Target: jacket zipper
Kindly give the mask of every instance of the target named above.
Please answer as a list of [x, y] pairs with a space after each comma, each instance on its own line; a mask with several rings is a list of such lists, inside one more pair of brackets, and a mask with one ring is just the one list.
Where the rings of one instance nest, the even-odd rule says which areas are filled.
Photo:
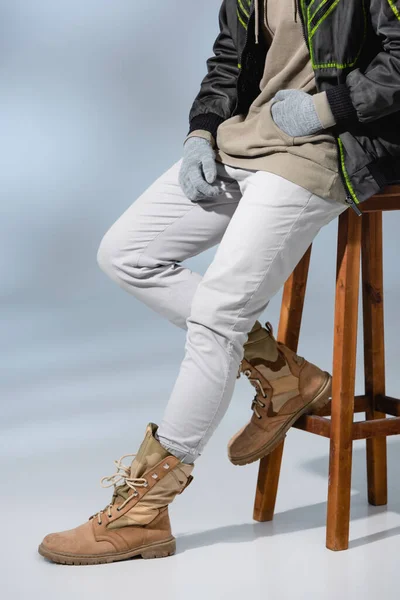
[[362, 216], [363, 213], [362, 212], [354, 201], [351, 196], [349, 196], [346, 192], [346, 204], [347, 202], [358, 216]]
[[[251, 19], [254, 11], [254, 3], [253, 1], [253, 5], [250, 11], [249, 16], [247, 23], [247, 27], [246, 31], [245, 40], [240, 58], [240, 64], [243, 65], [242, 63], [242, 59], [247, 42], [248, 37], [248, 33], [250, 22]], [[237, 98], [235, 107], [233, 112], [232, 115], [235, 115], [236, 111], [238, 107], [239, 101], [238, 86], [243, 70], [241, 66], [240, 70], [236, 83], [236, 98]]]
[[340, 137], [335, 135], [335, 141], [336, 139], [339, 161], [339, 172], [341, 176], [345, 190], [346, 194], [346, 203], [350, 205], [353, 210], [355, 211], [358, 216], [362, 216], [362, 211], [358, 208], [357, 204], [352, 197], [349, 192], [347, 181], [346, 181], [342, 167], [341, 155], [341, 151], [338, 138]]
[[[346, 194], [346, 203], [350, 205], [353, 210], [355, 211], [358, 216], [362, 216], [362, 211], [358, 208], [357, 204], [354, 200], [350, 194], [347, 182], [344, 175], [340, 158], [341, 156], [339, 143], [337, 135], [334, 135], [338, 149], [338, 153], [339, 159], [338, 161], [339, 165], [339, 171], [344, 187]], [[308, 37], [305, 26], [304, 17], [301, 4], [302, 4], [302, 0], [296, 0], [298, 8], [298, 13], [300, 16], [302, 27], [303, 36], [308, 49], [310, 52], [310, 47]]]
[[295, 0], [297, 3], [298, 11], [297, 11], [300, 16], [300, 19], [302, 27], [302, 31], [305, 42], [308, 49], [310, 50], [309, 44], [308, 37], [306, 34], [305, 24], [304, 21], [301, 3], [301, 0]]

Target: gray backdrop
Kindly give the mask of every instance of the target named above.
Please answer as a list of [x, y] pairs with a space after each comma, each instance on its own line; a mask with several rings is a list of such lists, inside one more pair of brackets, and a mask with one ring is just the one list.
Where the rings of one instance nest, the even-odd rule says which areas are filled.
[[[29, 481], [29, 491], [40, 505], [41, 485], [56, 463], [64, 472], [66, 453], [74, 463], [67, 471], [69, 486], [58, 471], [54, 485], [70, 498], [69, 502], [77, 502], [74, 478], [96, 468], [88, 483], [92, 511], [109, 497], [98, 499], [97, 478], [112, 470], [112, 459], [136, 449], [148, 420], [159, 421], [183, 356], [184, 334], [109, 281], [96, 264], [96, 252], [102, 236], [110, 225], [149, 184], [181, 156], [182, 142], [188, 130], [188, 113], [205, 71], [205, 63], [218, 30], [217, 14], [220, 4], [217, 0], [140, 2], [135, 0], [0, 0], [0, 44], [1, 346], [1, 460], [6, 488], [24, 489]], [[300, 351], [328, 370], [331, 365], [336, 222], [320, 233], [315, 243]], [[397, 263], [399, 215], [385, 216], [386, 298], [388, 393], [396, 394], [399, 283]], [[241, 421], [248, 416], [251, 393], [239, 384], [227, 418]], [[187, 262], [191, 268], [204, 272], [215, 253], [215, 248]], [[277, 324], [280, 297], [276, 297], [263, 317]], [[50, 526], [42, 515], [32, 538], [34, 546]], [[15, 466], [15, 459], [30, 467], [22, 474]], [[62, 527], [55, 506], [52, 527]]]
[[[96, 264], [96, 251], [103, 234], [128, 205], [158, 176], [181, 156], [182, 142], [188, 130], [188, 112], [205, 71], [205, 64], [218, 29], [216, 0], [203, 0], [201, 12], [196, 4], [182, 0], [148, 3], [125, 0], [71, 0], [1, 1], [0, 120], [1, 268], [2, 338], [4, 345], [2, 369], [3, 400], [2, 427], [17, 433], [23, 426], [35, 437], [32, 422], [64, 417], [76, 410], [92, 410], [94, 402], [110, 406], [109, 393], [113, 399], [133, 381], [135, 368], [147, 366], [150, 360], [173, 364], [176, 372], [185, 336], [108, 280]], [[315, 334], [330, 335], [336, 223], [324, 230], [316, 241], [306, 314], [319, 319]], [[399, 214], [385, 219], [387, 307], [398, 288], [396, 257]], [[214, 248], [188, 263], [203, 273], [213, 257]], [[110, 377], [102, 388], [100, 395], [92, 392], [106, 374]], [[277, 301], [265, 317], [277, 320]], [[129, 378], [122, 384], [121, 371]], [[395, 313], [389, 322], [398, 321]], [[330, 336], [326, 349], [330, 353]]]
[[[183, 352], [184, 335], [109, 281], [96, 264], [96, 251], [103, 234], [118, 216], [158, 176], [181, 156], [182, 142], [188, 130], [188, 112], [205, 71], [205, 64], [217, 31], [217, 0], [203, 0], [201, 12], [197, 3], [184, 0], [148, 3], [125, 0], [67, 0], [12, 0], [0, 2], [0, 121], [1, 267], [2, 365], [3, 404], [1, 426], [19, 445], [20, 434], [26, 427], [36, 444], [44, 441], [32, 423], [45, 427], [54, 419], [60, 420], [95, 408], [98, 415], [117, 403], [121, 392], [131, 398], [126, 406], [133, 412], [138, 399], [131, 387], [149, 363], [156, 361], [170, 378], [163, 391], [169, 391]], [[313, 335], [324, 339], [322, 356], [329, 360], [331, 345], [332, 302], [336, 222], [322, 232], [316, 241], [305, 318], [312, 322]], [[387, 317], [398, 296], [397, 261], [399, 214], [385, 218]], [[213, 255], [214, 248], [188, 263], [203, 273]], [[146, 403], [161, 399], [154, 380], [146, 393]], [[276, 324], [278, 298], [266, 315]], [[389, 324], [398, 323], [397, 312], [391, 311]], [[393, 326], [388, 331], [388, 342], [396, 340]]]

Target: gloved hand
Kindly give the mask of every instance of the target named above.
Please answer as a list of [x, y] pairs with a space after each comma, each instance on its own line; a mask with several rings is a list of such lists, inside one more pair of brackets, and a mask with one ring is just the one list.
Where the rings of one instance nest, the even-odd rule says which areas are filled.
[[178, 177], [181, 187], [185, 194], [190, 200], [195, 201], [206, 198], [211, 198], [217, 196], [220, 192], [220, 187], [209, 185], [216, 179], [217, 173], [215, 157], [215, 152], [210, 142], [202, 137], [192, 136], [186, 140], [183, 146], [183, 159]]
[[312, 95], [301, 90], [293, 89], [279, 90], [272, 99], [271, 112], [274, 122], [286, 133], [291, 136], [299, 136], [312, 134], [324, 129], [316, 110]]

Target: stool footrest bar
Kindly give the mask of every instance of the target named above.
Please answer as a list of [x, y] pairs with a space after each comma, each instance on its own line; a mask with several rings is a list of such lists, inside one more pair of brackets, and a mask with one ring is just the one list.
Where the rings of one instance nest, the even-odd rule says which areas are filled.
[[[354, 412], [357, 413], [362, 412], [366, 412], [369, 405], [369, 401], [368, 396], [364, 395], [360, 395], [355, 397], [354, 402]], [[317, 412], [317, 416], [331, 416], [331, 400], [330, 402]], [[400, 416], [400, 400], [399, 403], [399, 414], [394, 416]], [[387, 414], [392, 414], [391, 412]]]
[[331, 432], [331, 423], [330, 419], [317, 415], [305, 415], [300, 417], [293, 426], [298, 429], [299, 429], [325, 437], [330, 438]]
[[[392, 417], [390, 418], [377, 419], [371, 420], [354, 422], [352, 428], [352, 439], [355, 440], [377, 437], [383, 437], [400, 434], [400, 417]], [[317, 415], [303, 415], [293, 426], [293, 427], [318, 435], [328, 438], [331, 438], [331, 419]]]
[[392, 397], [386, 396], [380, 396], [375, 398], [375, 410], [382, 413], [400, 417], [400, 400]]
[[364, 439], [375, 437], [384, 437], [392, 435], [400, 434], [400, 417], [393, 417], [389, 418], [377, 419], [367, 421], [357, 422], [353, 424], [353, 440]]

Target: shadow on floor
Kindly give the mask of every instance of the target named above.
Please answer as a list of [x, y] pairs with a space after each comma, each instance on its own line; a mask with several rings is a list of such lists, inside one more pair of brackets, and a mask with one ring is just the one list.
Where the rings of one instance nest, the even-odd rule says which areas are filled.
[[[325, 526], [327, 505], [325, 501], [315, 504], [299, 507], [282, 512], [276, 512], [273, 521], [261, 523], [256, 522], [227, 526], [190, 534], [179, 535], [178, 552], [221, 543], [239, 543], [246, 542], [275, 535], [283, 535]], [[400, 513], [399, 462], [398, 457], [400, 453], [400, 442], [393, 442], [388, 445], [388, 489], [389, 501], [387, 506], [372, 506], [367, 503], [367, 495], [365, 453], [365, 444], [353, 450], [353, 465], [351, 511], [351, 520], [366, 518], [389, 511]], [[349, 549], [355, 548], [395, 536], [400, 535], [400, 525], [391, 529], [378, 532], [350, 541]], [[302, 469], [315, 475], [322, 476], [327, 483], [328, 469], [328, 456], [315, 458], [303, 464]]]

